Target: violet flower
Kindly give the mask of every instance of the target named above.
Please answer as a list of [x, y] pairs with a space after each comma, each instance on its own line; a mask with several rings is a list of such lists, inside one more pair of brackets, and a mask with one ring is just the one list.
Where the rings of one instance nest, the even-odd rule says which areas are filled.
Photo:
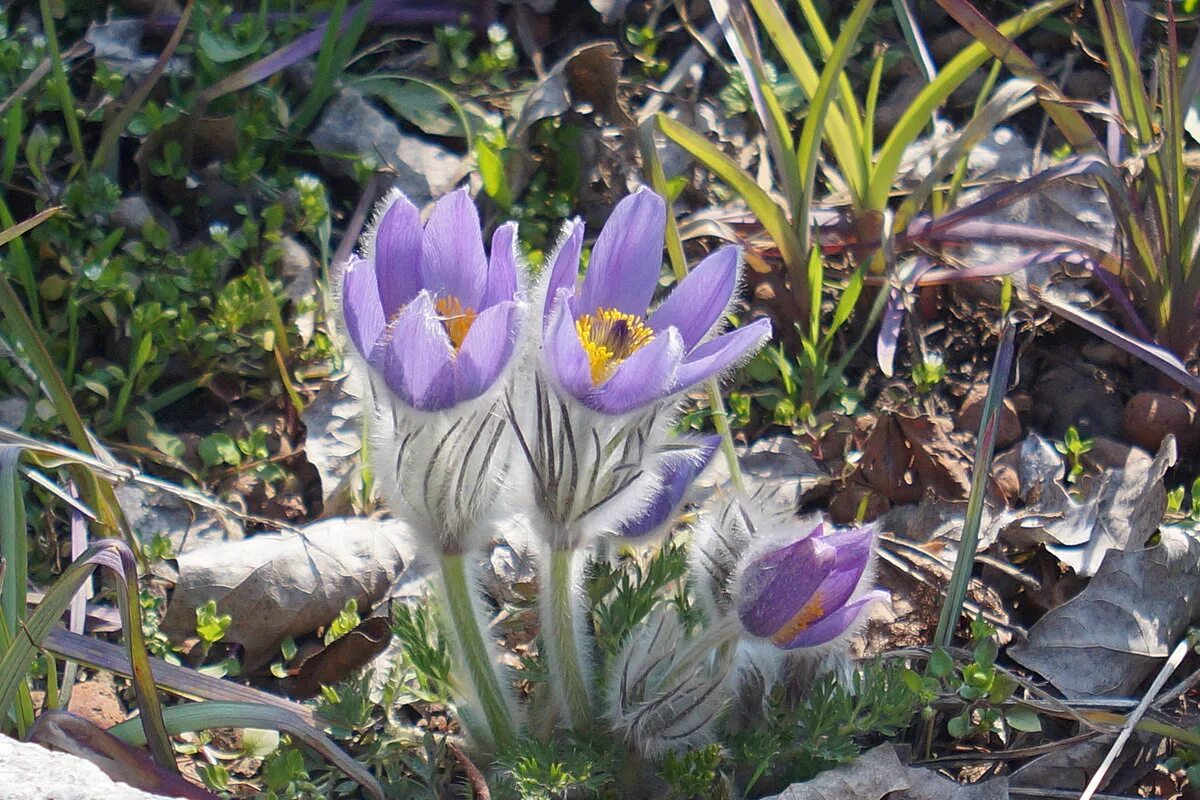
[[720, 248], [702, 261], [652, 314], [647, 311], [657, 286], [662, 264], [666, 210], [663, 199], [644, 188], [619, 203], [599, 235], [581, 286], [576, 286], [583, 235], [583, 223], [574, 220], [553, 260], [545, 290], [543, 343], [545, 355], [553, 375], [564, 390], [588, 408], [607, 415], [621, 415], [646, 407], [728, 370], [756, 351], [770, 335], [770, 322], [762, 318], [725, 335], [707, 339], [718, 326], [737, 287], [740, 263], [739, 250], [733, 246]]
[[675, 520], [692, 484], [711, 461], [719, 446], [721, 438], [718, 434], [696, 439], [693, 447], [686, 447], [685, 442], [679, 442], [680, 448], [670, 451], [659, 464], [660, 485], [646, 506], [636, 515], [622, 522], [616, 532], [620, 536], [628, 538], [641, 538], [660, 532]]
[[870, 603], [887, 598], [886, 593], [877, 591], [860, 592], [873, 555], [874, 533], [869, 527], [829, 533], [819, 524], [812, 532], [795, 542], [755, 558], [743, 568], [738, 584], [737, 613], [744, 630], [753, 636], [762, 638], [785, 650], [823, 645], [836, 639], [854, 627]]
[[342, 297], [345, 320], [352, 343], [404, 405], [420, 411], [440, 411], [477, 398], [493, 387], [513, 356], [519, 322], [515, 297], [518, 289], [514, 222], [500, 227], [493, 236], [490, 260], [486, 255], [478, 214], [465, 188], [439, 199], [423, 230], [418, 209], [398, 192], [390, 198], [373, 233], [368, 235], [365, 257], [353, 257], [345, 272]]

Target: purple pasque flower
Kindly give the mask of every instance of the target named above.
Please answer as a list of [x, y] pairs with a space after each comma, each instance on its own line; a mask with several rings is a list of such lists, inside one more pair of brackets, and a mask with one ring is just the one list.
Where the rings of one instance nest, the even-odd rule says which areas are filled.
[[662, 263], [666, 210], [663, 199], [644, 188], [619, 203], [599, 235], [581, 285], [576, 286], [583, 238], [583, 223], [574, 220], [551, 262], [543, 311], [543, 345], [551, 371], [562, 388], [588, 408], [609, 415], [626, 414], [683, 391], [736, 365], [758, 349], [770, 335], [770, 323], [763, 318], [727, 334], [708, 339], [718, 326], [738, 284], [740, 257], [738, 248], [728, 245], [705, 258], [652, 313], [647, 313], [656, 288]]
[[354, 257], [346, 268], [341, 299], [347, 328], [353, 344], [403, 404], [421, 411], [442, 411], [480, 396], [493, 386], [512, 358], [518, 330], [516, 239], [516, 223], [504, 224], [493, 234], [490, 259], [486, 256], [478, 214], [465, 187], [438, 200], [424, 228], [417, 208], [397, 191], [387, 199], [374, 230], [365, 238], [364, 257]]
[[693, 440], [678, 441], [658, 465], [658, 471], [661, 482], [648, 503], [638, 514], [621, 522], [616, 531], [617, 535], [628, 538], [640, 538], [656, 533], [674, 521], [692, 484], [711, 461], [720, 443], [720, 435], [712, 435]]
[[788, 545], [770, 550], [747, 563], [743, 569], [737, 587], [737, 613], [743, 627], [752, 636], [768, 639], [779, 648], [787, 650], [826, 644], [850, 630], [870, 603], [887, 598], [886, 593], [878, 591], [859, 592], [873, 557], [874, 530], [866, 528], [827, 532], [823, 524], [818, 524], [810, 533]]

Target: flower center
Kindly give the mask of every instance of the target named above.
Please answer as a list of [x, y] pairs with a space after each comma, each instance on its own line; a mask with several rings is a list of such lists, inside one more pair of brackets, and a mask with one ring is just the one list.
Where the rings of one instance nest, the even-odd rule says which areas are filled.
[[825, 614], [820, 590], [818, 590], [801, 608], [792, 618], [770, 637], [771, 641], [778, 646], [784, 646], [815, 622], [823, 618]]
[[593, 386], [598, 386], [606, 381], [619, 365], [640, 349], [654, 339], [654, 332], [637, 316], [609, 308], [599, 309], [592, 314], [585, 314], [576, 320], [576, 328], [582, 345], [589, 361]]
[[435, 301], [435, 308], [456, 352], [459, 350], [477, 316], [477, 312], [471, 308], [464, 309], [459, 299], [452, 295], [440, 297]]

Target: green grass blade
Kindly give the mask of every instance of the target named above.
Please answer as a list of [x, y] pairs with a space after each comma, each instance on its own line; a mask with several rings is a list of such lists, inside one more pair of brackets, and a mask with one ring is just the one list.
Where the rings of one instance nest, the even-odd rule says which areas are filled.
[[700, 134], [660, 113], [656, 118], [662, 132], [679, 145], [699, 162], [738, 193], [778, 246], [789, 270], [803, 269], [805, 251], [801, 248], [785, 211], [740, 168], [736, 162]]
[[[863, 111], [859, 106], [848, 77], [843, 73], [838, 76], [839, 86], [837, 102], [858, 143], [864, 142]], [[827, 64], [833, 58], [834, 46], [833, 41], [814, 3], [810, 0], [799, 0], [799, 6], [811, 33], [818, 46], [822, 60]]]
[[[336, 81], [344, 69], [365, 28], [370, 15], [373, 0], [367, 0], [354, 9], [347, 8], [347, 0], [336, 0], [331, 11], [317, 59], [314, 84], [292, 119], [291, 130], [296, 134], [306, 129], [320, 111], [333, 92]], [[355, 16], [343, 30], [343, 16], [352, 10]]]
[[1065, 99], [1055, 84], [1042, 73], [1028, 56], [966, 0], [938, 0], [939, 4], [971, 35], [990, 50], [993, 56], [1004, 63], [1015, 76], [1033, 81], [1040, 86], [1039, 100], [1047, 114], [1078, 153], [1091, 152], [1102, 152], [1103, 148], [1085, 119], [1077, 109], [1064, 104]]
[[[881, 209], [885, 207], [899, 169], [904, 150], [919, 136], [935, 112], [950, 95], [956, 89], [992, 56], [983, 43], [977, 41], [966, 47], [944, 66], [936, 79], [924, 87], [902, 115], [879, 151], [866, 195], [866, 204], [868, 208]], [[1070, 4], [1073, 0], [1043, 0], [998, 26], [998, 31], [1009, 39], [1026, 32], [1054, 12]]]
[[0, 556], [6, 563], [3, 580], [0, 584], [0, 609], [7, 632], [19, 631], [24, 622], [28, 558], [27, 535], [24, 502], [18, 477], [21, 449], [17, 447], [2, 447], [0, 451]]
[[51, 7], [51, 0], [39, 0], [43, 32], [51, 60], [53, 88], [60, 106], [76, 163], [72, 171], [86, 165], [87, 161], [74, 101], [57, 36], [55, 20]]
[[[0, 315], [13, 342], [19, 345], [39, 379], [59, 418], [77, 449], [90, 456], [96, 456], [96, 450], [63, 380], [34, 325], [8, 281], [0, 276]], [[140, 544], [129, 529], [112, 487], [99, 481], [88, 469], [77, 467], [72, 470], [77, 483], [81, 487], [88, 505], [97, 513], [106, 536], [123, 536], [140, 559]]]
[[[782, 56], [794, 78], [808, 97], [812, 98], [820, 81], [820, 76], [777, 0], [750, 0], [761, 26]], [[829, 112], [824, 133], [828, 146], [857, 205], [861, 205], [867, 188], [867, 175], [864, 169], [862, 154], [862, 136], [845, 118], [839, 109], [833, 109]]]
[[937, 70], [919, 28], [918, 20], [907, 0], [892, 0], [893, 8], [913, 60], [917, 65], [927, 83], [931, 82], [936, 78]]
[[[24, 624], [27, 575], [27, 531], [24, 501], [17, 475], [21, 448], [0, 448], [0, 652], [4, 652], [11, 644], [12, 637]], [[28, 681], [22, 680], [19, 686], [13, 715], [19, 735], [23, 737], [35, 721]], [[6, 725], [9, 707], [0, 703], [0, 725]]]
[[0, 246], [3, 246], [54, 216], [62, 210], [63, 206], [53, 206], [42, 211], [35, 215], [0, 232]]
[[[744, 481], [728, 421], [722, 393], [718, 381], [714, 378], [705, 383], [715, 430], [721, 438], [722, 453], [730, 472], [731, 482], [740, 491], [744, 491]], [[647, 118], [641, 122], [638, 128], [638, 141], [648, 179], [655, 191], [665, 198], [669, 197], [666, 177], [654, 142], [654, 130], [655, 118]], [[667, 213], [666, 242], [669, 259], [677, 281], [682, 282], [688, 274], [686, 258], [676, 218], [673, 213]]]
[[934, 645], [942, 647], [950, 647], [959, 620], [973, 568], [989, 476], [999, 427], [999, 414], [1008, 386], [1013, 361], [1015, 326], [1012, 318], [1006, 318], [1002, 324], [995, 358], [982, 413], [977, 439], [976, 455], [972, 469], [972, 480], [959, 547], [934, 639]]
[[10, 646], [0, 659], [0, 710], [10, 706], [36, 654], [36, 649], [67, 610], [74, 595], [97, 567], [106, 567], [122, 587], [117, 596], [123, 628], [132, 666], [132, 678], [140, 712], [138, 722], [144, 729], [152, 755], [161, 766], [175, 771], [176, 763], [163, 720], [142, 632], [136, 562], [131, 550], [120, 541], [109, 539], [92, 545], [62, 573], [29, 618], [21, 633], [13, 638]]
[[797, 154], [797, 161], [801, 165], [803, 199], [795, 225], [801, 250], [807, 252], [811, 238], [811, 208], [821, 141], [839, 79], [844, 78], [844, 70], [852, 48], [856, 42], [874, 5], [874, 0], [859, 0], [845, 24], [831, 52], [811, 101], [801, 134]]
[[[282, 731], [297, 738], [361, 785], [373, 799], [386, 800], [382, 787], [366, 769], [338, 747], [330, 738], [291, 712], [279, 708], [239, 702], [203, 702], [172, 707], [164, 711], [166, 728], [172, 735], [218, 728], [250, 728]], [[146, 743], [144, 731], [136, 724], [136, 719], [114, 725], [108, 732], [131, 745], [142, 745]]]
[[896, 225], [902, 231], [923, 207], [937, 185], [985, 137], [1003, 120], [1033, 105], [1037, 101], [1032, 92], [1037, 84], [1029, 80], [1013, 79], [1002, 86], [996, 94], [970, 121], [961, 131], [953, 143], [942, 155], [919, 185], [905, 197], [896, 213]]
[[751, 24], [746, 15], [744, 6], [731, 4], [726, 0], [710, 0], [710, 5], [746, 82], [755, 111], [766, 134], [773, 161], [788, 202], [789, 216], [794, 219], [802, 199], [800, 175], [794, 154], [795, 147], [788, 120], [766, 76], [761, 50]]

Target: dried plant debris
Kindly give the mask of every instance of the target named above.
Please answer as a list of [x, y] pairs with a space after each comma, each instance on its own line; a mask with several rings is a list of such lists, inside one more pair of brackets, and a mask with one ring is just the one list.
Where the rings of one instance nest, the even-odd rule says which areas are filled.
[[208, 546], [179, 556], [179, 578], [160, 628], [179, 640], [193, 634], [197, 609], [209, 600], [216, 600], [218, 612], [233, 617], [224, 640], [243, 646], [246, 669], [254, 669], [272, 659], [284, 638], [307, 635], [333, 620], [352, 598], [360, 610], [370, 608], [383, 599], [402, 571], [411, 568], [415, 557], [408, 529], [399, 523], [363, 518], [328, 519], [305, 527], [300, 534], [262, 535], [240, 542]]
[[853, 762], [822, 773], [812, 780], [792, 786], [770, 800], [879, 800], [954, 800], [1005, 800], [1009, 797], [1007, 779], [1002, 777], [964, 786], [933, 771], [905, 766], [900, 759], [894, 746], [885, 744], [868, 751]]
[[1187, 533], [1171, 528], [1164, 528], [1159, 542], [1152, 547], [1126, 552], [1112, 548], [1106, 553], [1094, 578], [1081, 594], [1048, 613], [1030, 629], [1028, 643], [1011, 646], [1008, 654], [1021, 665], [1042, 675], [1069, 699], [1120, 697], [1133, 693], [1171, 651], [1200, 613], [1200, 542]]
[[1000, 512], [988, 524], [985, 539], [990, 542], [1000, 538], [1014, 546], [1030, 546], [1041, 543], [1082, 577], [1094, 576], [1107, 552], [1114, 549], [1125, 551], [1141, 548], [1160, 526], [1166, 506], [1166, 491], [1162, 478], [1176, 459], [1174, 439], [1167, 439], [1154, 458], [1135, 448], [1131, 449], [1122, 468], [1109, 470], [1083, 485], [1086, 493], [1081, 499], [1073, 497], [1061, 480], [1066, 471], [1063, 459], [1050, 442], [1032, 433], [1020, 447], [1017, 457], [1007, 454], [998, 459], [999, 464], [1014, 462], [1019, 482], [1018, 500], [1025, 506]]
[[962, 449], [950, 439], [951, 426], [948, 420], [928, 417], [907, 417], [894, 414], [882, 415], [865, 442], [860, 473], [867, 484], [895, 504], [913, 503], [928, 494], [942, 499], [955, 500], [964, 498], [969, 490], [970, 482], [966, 456]]

